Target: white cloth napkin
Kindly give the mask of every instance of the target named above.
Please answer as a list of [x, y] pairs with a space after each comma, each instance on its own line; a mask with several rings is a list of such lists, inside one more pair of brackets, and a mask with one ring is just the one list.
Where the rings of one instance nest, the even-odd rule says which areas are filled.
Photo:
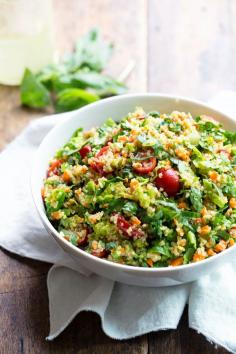
[[[0, 212], [0, 245], [10, 251], [28, 257], [56, 264], [50, 270], [47, 278], [50, 313], [50, 332], [48, 337], [49, 341], [59, 335], [80, 311], [85, 310], [94, 311], [100, 315], [104, 332], [109, 336], [118, 339], [130, 338], [152, 331], [176, 328], [183, 312], [185, 305], [189, 304], [189, 326], [206, 336], [209, 340], [224, 347], [233, 353], [236, 353], [236, 308], [235, 304], [236, 290], [236, 261], [232, 260], [223, 267], [191, 284], [177, 286], [165, 288], [140, 288], [117, 283], [91, 273], [74, 262], [56, 243], [47, 233], [43, 227], [35, 210], [31, 196], [29, 181], [31, 162], [34, 157], [34, 153], [44, 136], [57, 122], [68, 118], [73, 112], [39, 119], [31, 123], [0, 155], [0, 193], [1, 197]], [[222, 92], [211, 102], [217, 107], [232, 115], [236, 113], [236, 92]]]

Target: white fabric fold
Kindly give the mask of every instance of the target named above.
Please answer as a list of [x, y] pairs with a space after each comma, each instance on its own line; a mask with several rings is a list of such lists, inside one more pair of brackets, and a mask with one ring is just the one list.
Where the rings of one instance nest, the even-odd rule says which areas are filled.
[[[233, 353], [236, 353], [236, 309], [235, 305], [236, 283], [236, 263], [232, 262], [192, 284], [176, 286], [165, 288], [140, 288], [117, 283], [93, 274], [73, 261], [47, 233], [43, 227], [35, 210], [31, 196], [29, 180], [32, 159], [35, 151], [45, 135], [58, 122], [70, 116], [73, 112], [42, 118], [34, 121], [0, 154], [0, 167], [2, 172], [0, 176], [0, 193], [2, 202], [0, 206], [0, 245], [13, 253], [55, 264], [49, 272], [47, 281], [48, 285], [50, 320], [50, 332], [48, 337], [49, 341], [59, 335], [68, 325], [78, 313], [84, 310], [89, 311], [94, 311], [100, 315], [104, 332], [112, 338], [121, 339], [129, 338], [160, 329], [172, 329], [177, 327], [186, 303], [189, 302], [189, 326], [206, 336], [211, 341], [224, 347]], [[224, 92], [211, 101], [213, 105], [229, 114], [236, 114], [236, 92]]]
[[125, 339], [130, 338], [153, 331], [167, 329], [173, 329], [177, 327], [189, 295], [189, 285], [180, 286], [165, 288], [145, 288], [116, 283], [112, 281], [93, 274], [89, 277], [85, 277], [77, 272], [67, 268], [59, 266], [53, 266], [49, 272], [48, 277], [49, 306], [50, 310], [50, 333], [47, 339], [51, 340], [61, 333], [64, 329], [80, 311], [93, 311], [100, 315], [104, 332], [109, 336], [116, 339]]

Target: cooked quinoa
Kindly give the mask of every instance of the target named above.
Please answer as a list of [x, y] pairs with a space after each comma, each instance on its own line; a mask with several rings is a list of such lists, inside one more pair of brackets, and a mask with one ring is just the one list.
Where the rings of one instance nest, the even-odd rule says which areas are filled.
[[42, 192], [48, 218], [63, 238], [92, 255], [122, 264], [145, 267], [155, 267], [176, 266], [199, 261], [215, 255], [233, 245], [236, 237], [236, 133], [227, 131], [211, 117], [203, 115], [194, 118], [188, 113], [174, 111], [170, 114], [160, 114], [156, 112], [145, 113], [142, 108], [137, 108], [134, 113], [130, 113], [118, 123], [109, 118], [101, 127], [84, 132], [79, 128], [64, 147], [58, 151], [50, 163]]

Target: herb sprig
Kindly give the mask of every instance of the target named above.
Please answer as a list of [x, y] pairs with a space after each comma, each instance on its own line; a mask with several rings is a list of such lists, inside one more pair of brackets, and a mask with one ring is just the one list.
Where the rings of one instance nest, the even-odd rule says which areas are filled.
[[26, 68], [21, 84], [20, 93], [21, 103], [26, 106], [38, 109], [40, 109], [52, 104], [57, 112], [70, 111], [76, 109], [105, 97], [121, 94], [127, 92], [127, 87], [121, 82], [113, 78], [102, 73], [106, 66], [110, 58], [113, 51], [113, 45], [104, 40], [101, 35], [99, 29], [93, 28], [76, 43], [75, 48], [72, 53], [65, 55], [63, 59], [57, 64], [52, 64], [45, 67], [39, 72], [35, 74]]

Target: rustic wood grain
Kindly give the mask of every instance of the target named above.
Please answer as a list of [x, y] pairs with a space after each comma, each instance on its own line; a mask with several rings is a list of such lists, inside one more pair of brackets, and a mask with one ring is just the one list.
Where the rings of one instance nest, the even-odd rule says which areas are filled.
[[188, 96], [206, 100], [216, 94], [219, 90], [226, 89], [235, 89], [236, 85], [235, 65], [236, 61], [236, 23], [235, 19], [236, 13], [236, 1], [232, 0], [181, 0], [177, 1], [167, 0], [149, 0], [149, 24], [148, 28], [149, 35], [148, 54], [149, 58], [148, 65], [148, 88], [152, 91], [162, 92]]
[[[60, 56], [65, 50], [70, 50], [75, 40], [93, 25], [98, 25], [107, 38], [115, 42], [116, 50], [108, 69], [109, 73], [117, 76], [129, 60], [136, 60], [136, 66], [128, 81], [131, 91], [153, 91], [177, 93], [200, 98], [208, 98], [221, 88], [234, 88], [236, 77], [232, 74], [236, 57], [236, 27], [234, 19], [236, 15], [236, 4], [234, 0], [211, 0], [207, 1], [183, 0], [176, 1], [168, 0], [89, 0], [85, 1], [71, 0], [53, 0], [54, 12], [56, 47]], [[99, 317], [92, 313], [81, 313], [59, 337], [52, 342], [45, 341], [49, 328], [49, 320], [46, 277], [50, 265], [16, 256], [4, 251], [0, 255], [0, 354], [76, 354], [157, 354], [227, 354], [221, 347], [217, 349], [194, 331], [189, 329], [186, 310], [177, 330], [155, 332], [132, 340], [116, 341], [109, 338], [102, 331]], [[20, 107], [18, 88], [0, 86], [0, 150], [13, 139], [30, 120], [51, 112], [51, 110], [35, 111]]]
[[[0, 354], [45, 354], [50, 353], [57, 354], [103, 354], [107, 353], [148, 354], [148, 348], [147, 335], [134, 340], [124, 341], [116, 341], [109, 338], [102, 331], [99, 317], [91, 313], [84, 313], [79, 316], [60, 337], [52, 342], [44, 341], [49, 331], [49, 322], [48, 303], [46, 283], [46, 275], [50, 266], [43, 263], [25, 259], [5, 252], [0, 252]], [[75, 0], [68, 2], [64, 0], [57, 0], [53, 2], [54, 10], [56, 46], [59, 55], [66, 50], [70, 50], [75, 41], [95, 24], [99, 26], [107, 39], [115, 42], [116, 46], [114, 54], [107, 71], [115, 76], [119, 75], [129, 61], [133, 59], [138, 62], [128, 81], [128, 85], [134, 91], [146, 91], [146, 0], [117, 1], [117, 3], [111, 0], [88, 0], [84, 2]], [[0, 150], [13, 139], [30, 120], [51, 112], [51, 110], [34, 111], [20, 106], [18, 88], [0, 86]]]

